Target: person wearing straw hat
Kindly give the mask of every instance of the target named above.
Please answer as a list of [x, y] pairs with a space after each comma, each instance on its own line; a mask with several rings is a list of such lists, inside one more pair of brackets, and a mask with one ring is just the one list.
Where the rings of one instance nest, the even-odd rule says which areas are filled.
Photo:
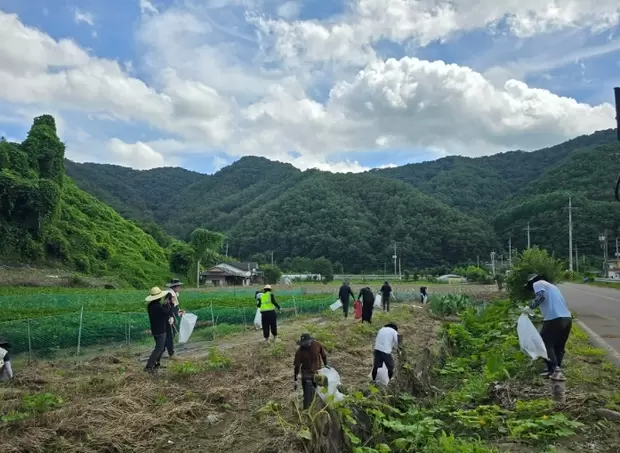
[[145, 302], [148, 302], [147, 310], [149, 317], [151, 332], [155, 341], [155, 346], [146, 364], [145, 371], [153, 373], [160, 367], [160, 363], [161, 357], [166, 347], [166, 334], [169, 324], [169, 318], [172, 313], [171, 305], [174, 307], [178, 306], [178, 302], [176, 298], [172, 298], [172, 304], [162, 303], [166, 297], [170, 294], [170, 290], [166, 290], [162, 291], [159, 287], [152, 287], [148, 295], [145, 299]]
[[[177, 331], [176, 324], [177, 318], [183, 316], [184, 312], [183, 310], [179, 310], [178, 305], [178, 299], [180, 290], [183, 283], [178, 279], [174, 278], [166, 285], [170, 290], [165, 300], [167, 305], [171, 308], [171, 314], [169, 318], [166, 333], [166, 347], [169, 358], [173, 358], [175, 353], [174, 348], [174, 337]], [[176, 306], [172, 301], [176, 299]]]
[[269, 340], [270, 330], [275, 342], [280, 340], [277, 337], [277, 324], [276, 307], [279, 312], [280, 311], [280, 307], [276, 301], [275, 297], [272, 292], [272, 289], [270, 285], [265, 285], [263, 292], [257, 302], [257, 306], [260, 310], [263, 333], [265, 341]]

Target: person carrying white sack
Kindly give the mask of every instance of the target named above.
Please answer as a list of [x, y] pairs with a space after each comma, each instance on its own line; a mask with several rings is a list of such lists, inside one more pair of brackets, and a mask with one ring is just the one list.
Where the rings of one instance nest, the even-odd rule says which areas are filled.
[[532, 314], [534, 309], [540, 308], [544, 318], [542, 327], [540, 333], [546, 348], [549, 360], [546, 359], [547, 371], [540, 375], [548, 377], [561, 370], [563, 360], [565, 353], [565, 347], [571, 332], [572, 326], [572, 315], [569, 310], [566, 302], [558, 287], [547, 281], [542, 277], [536, 274], [528, 276], [528, 280], [525, 286], [528, 290], [534, 293], [535, 297], [528, 307], [524, 307], [523, 311], [528, 314]]
[[375, 343], [372, 373], [371, 374], [373, 381], [376, 381], [378, 370], [385, 364], [388, 372], [388, 376], [391, 381], [394, 373], [395, 365], [392, 353], [394, 347], [396, 347], [399, 355], [401, 352], [401, 338], [398, 334], [398, 328], [396, 324], [392, 323], [389, 323], [382, 327], [377, 334]]

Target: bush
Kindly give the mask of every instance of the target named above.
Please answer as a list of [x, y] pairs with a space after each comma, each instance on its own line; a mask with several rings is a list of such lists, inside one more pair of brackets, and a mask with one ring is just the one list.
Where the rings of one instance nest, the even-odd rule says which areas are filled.
[[525, 251], [519, 256], [513, 269], [506, 279], [506, 285], [510, 298], [514, 301], [521, 302], [532, 298], [533, 296], [525, 287], [526, 282], [529, 275], [535, 273], [552, 283], [557, 283], [561, 281], [563, 276], [563, 272], [561, 262], [550, 256], [546, 250], [535, 247]]
[[277, 284], [281, 277], [282, 273], [278, 266], [265, 265], [262, 269], [265, 277], [265, 282], [269, 284]]

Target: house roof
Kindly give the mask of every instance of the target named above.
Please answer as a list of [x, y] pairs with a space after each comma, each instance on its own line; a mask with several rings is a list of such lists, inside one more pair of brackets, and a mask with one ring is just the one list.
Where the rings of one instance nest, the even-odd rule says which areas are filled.
[[256, 262], [233, 262], [231, 263], [227, 263], [228, 265], [244, 271], [250, 271], [254, 269], [258, 269], [260, 265]]
[[208, 270], [201, 273], [202, 276], [232, 276], [248, 278], [252, 276], [251, 271], [243, 270], [226, 263], [222, 263], [215, 266]]

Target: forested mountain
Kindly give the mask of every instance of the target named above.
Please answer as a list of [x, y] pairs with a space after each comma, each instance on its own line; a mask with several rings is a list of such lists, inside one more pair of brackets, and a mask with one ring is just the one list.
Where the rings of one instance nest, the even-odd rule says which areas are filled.
[[[579, 137], [556, 146], [533, 152], [514, 151], [481, 158], [448, 157], [435, 161], [353, 175], [331, 174], [313, 170], [303, 172], [289, 165], [256, 157], [245, 157], [213, 175], [201, 175], [179, 169], [162, 169], [139, 172], [114, 166], [87, 164], [89, 173], [83, 173], [84, 164], [69, 164], [70, 173], [81, 187], [116, 207], [129, 218], [153, 221], [174, 236], [185, 240], [195, 227], [202, 226], [228, 234], [230, 253], [242, 258], [273, 251], [277, 262], [295, 256], [324, 257], [343, 263], [346, 271], [376, 270], [391, 262], [392, 248], [395, 241], [404, 265], [410, 268], [475, 261], [478, 255], [485, 258], [492, 249], [504, 252], [511, 234], [515, 248], [522, 249], [526, 244], [525, 225], [531, 223], [533, 244], [549, 248], [563, 259], [568, 252], [566, 207], [569, 193], [580, 208], [574, 211], [574, 239], [583, 254], [599, 255], [598, 232], [607, 227], [614, 235], [618, 231], [620, 206], [612, 201], [613, 183], [620, 169], [617, 155], [620, 151], [614, 129]], [[154, 193], [150, 184], [151, 180], [164, 181]]]
[[546, 171], [563, 161], [573, 150], [599, 145], [617, 143], [616, 130], [610, 129], [585, 136], [581, 136], [558, 145], [533, 152], [513, 151], [477, 158], [471, 158], [452, 156], [433, 161], [387, 169], [373, 170], [376, 174], [406, 182], [449, 205], [469, 214], [490, 218], [494, 215], [494, 209], [505, 200], [539, 177]]
[[0, 259], [11, 262], [53, 263], [89, 274], [115, 276], [135, 286], [146, 287], [154, 281], [164, 281], [169, 275], [167, 254], [150, 235], [133, 223], [123, 218], [111, 208], [77, 187], [66, 177], [63, 163], [65, 147], [57, 136], [54, 118], [48, 115], [36, 117], [26, 140], [20, 144], [0, 140]]

